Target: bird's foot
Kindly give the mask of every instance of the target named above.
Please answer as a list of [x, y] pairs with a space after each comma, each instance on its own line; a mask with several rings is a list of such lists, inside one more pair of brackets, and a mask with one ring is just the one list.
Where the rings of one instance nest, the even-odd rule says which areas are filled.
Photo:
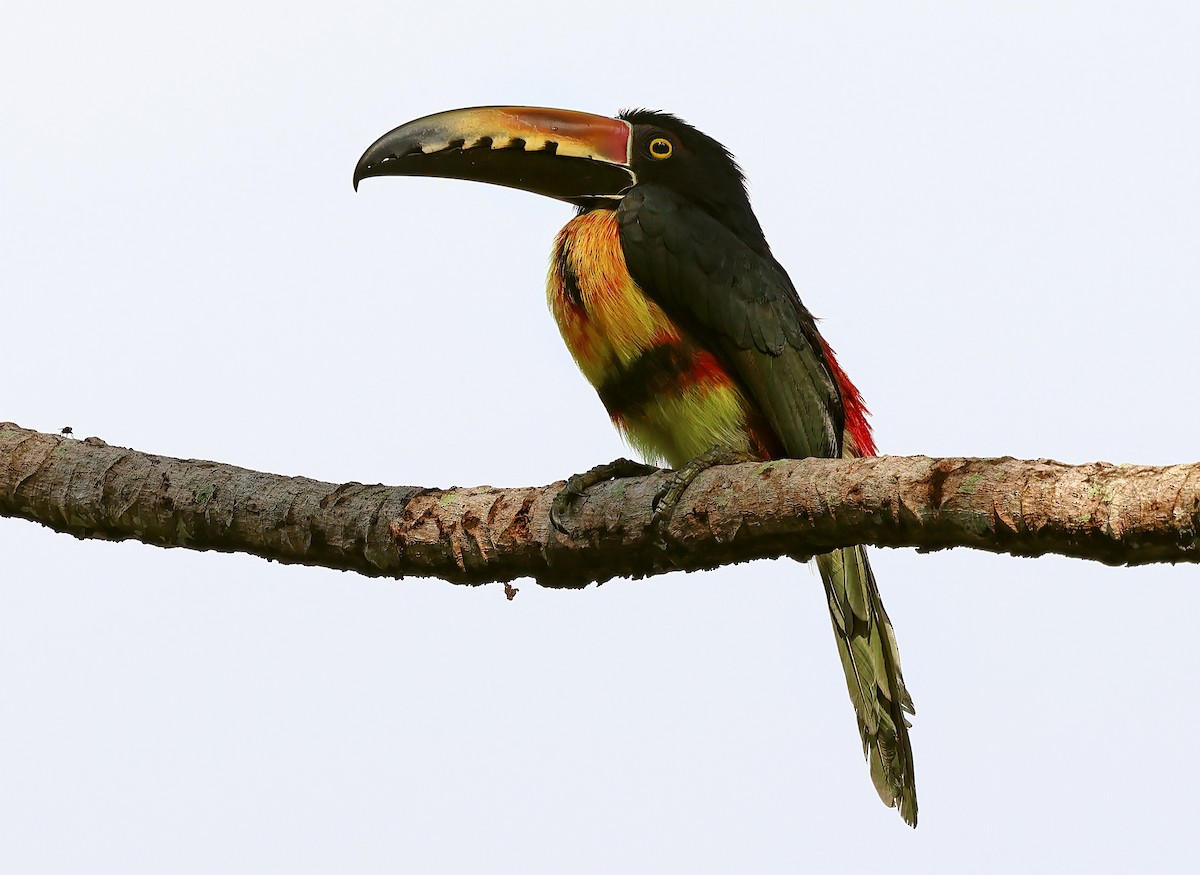
[[586, 472], [570, 477], [553, 501], [550, 512], [550, 520], [553, 527], [562, 534], [570, 534], [564, 524], [564, 520], [570, 513], [574, 503], [585, 496], [587, 490], [600, 483], [623, 478], [645, 476], [660, 471], [657, 467], [637, 462], [624, 458], [619, 458], [609, 463], [599, 465]]
[[697, 456], [675, 471], [666, 485], [655, 497], [653, 505], [654, 510], [652, 524], [659, 545], [665, 549], [668, 545], [667, 531], [671, 520], [685, 491], [702, 472], [714, 466], [735, 464], [751, 461], [759, 461], [758, 457], [751, 454], [722, 447], [714, 446], [709, 450]]

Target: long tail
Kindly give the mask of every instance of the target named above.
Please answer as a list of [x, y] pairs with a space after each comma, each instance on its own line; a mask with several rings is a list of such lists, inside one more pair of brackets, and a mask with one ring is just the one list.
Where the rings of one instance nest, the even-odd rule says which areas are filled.
[[846, 548], [815, 557], [826, 591], [835, 634], [872, 779], [881, 798], [889, 807], [897, 807], [902, 818], [912, 827], [917, 823], [917, 805], [912, 754], [904, 712], [915, 714], [912, 701], [904, 684], [894, 632], [881, 600], [864, 548], [860, 546]]

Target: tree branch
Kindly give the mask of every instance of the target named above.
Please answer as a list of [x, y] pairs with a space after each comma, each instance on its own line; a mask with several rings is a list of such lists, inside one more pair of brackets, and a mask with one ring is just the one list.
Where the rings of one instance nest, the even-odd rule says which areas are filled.
[[159, 546], [246, 553], [283, 562], [322, 566], [374, 576], [430, 576], [471, 584], [531, 577], [547, 587], [576, 587], [618, 576], [647, 576], [675, 569], [694, 570], [765, 557], [810, 555], [857, 543], [934, 550], [960, 546], [1030, 557], [1053, 553], [1117, 565], [1200, 560], [1200, 464], [1159, 467], [1097, 463], [1073, 466], [1045, 460], [884, 457], [850, 460], [809, 459], [735, 465], [707, 470], [688, 488], [668, 529], [670, 545], [657, 544], [651, 525], [653, 499], [667, 480], [667, 473], [600, 484], [578, 502], [568, 538], [549, 526], [549, 506], [563, 483], [527, 488], [431, 488], [331, 483], [264, 473], [212, 462], [174, 459], [107, 445], [96, 437], [80, 441], [0, 423], [0, 516], [28, 519], [80, 538], [133, 539]]

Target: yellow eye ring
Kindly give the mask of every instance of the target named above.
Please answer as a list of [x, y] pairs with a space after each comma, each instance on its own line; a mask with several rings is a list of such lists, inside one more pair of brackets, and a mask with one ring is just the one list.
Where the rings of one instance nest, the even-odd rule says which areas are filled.
[[651, 157], [657, 159], [665, 159], [671, 156], [673, 151], [673, 147], [670, 141], [663, 137], [656, 137], [650, 141], [648, 150]]

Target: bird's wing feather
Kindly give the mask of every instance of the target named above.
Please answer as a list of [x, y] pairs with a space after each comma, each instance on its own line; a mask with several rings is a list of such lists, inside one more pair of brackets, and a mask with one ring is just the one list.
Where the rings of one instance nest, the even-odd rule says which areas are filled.
[[628, 269], [640, 288], [674, 320], [724, 361], [761, 410], [790, 458], [840, 456], [844, 413], [841, 398], [817, 337], [815, 324], [780, 265], [756, 252], [702, 209], [665, 187], [643, 184], [626, 195], [618, 211], [621, 244]]

